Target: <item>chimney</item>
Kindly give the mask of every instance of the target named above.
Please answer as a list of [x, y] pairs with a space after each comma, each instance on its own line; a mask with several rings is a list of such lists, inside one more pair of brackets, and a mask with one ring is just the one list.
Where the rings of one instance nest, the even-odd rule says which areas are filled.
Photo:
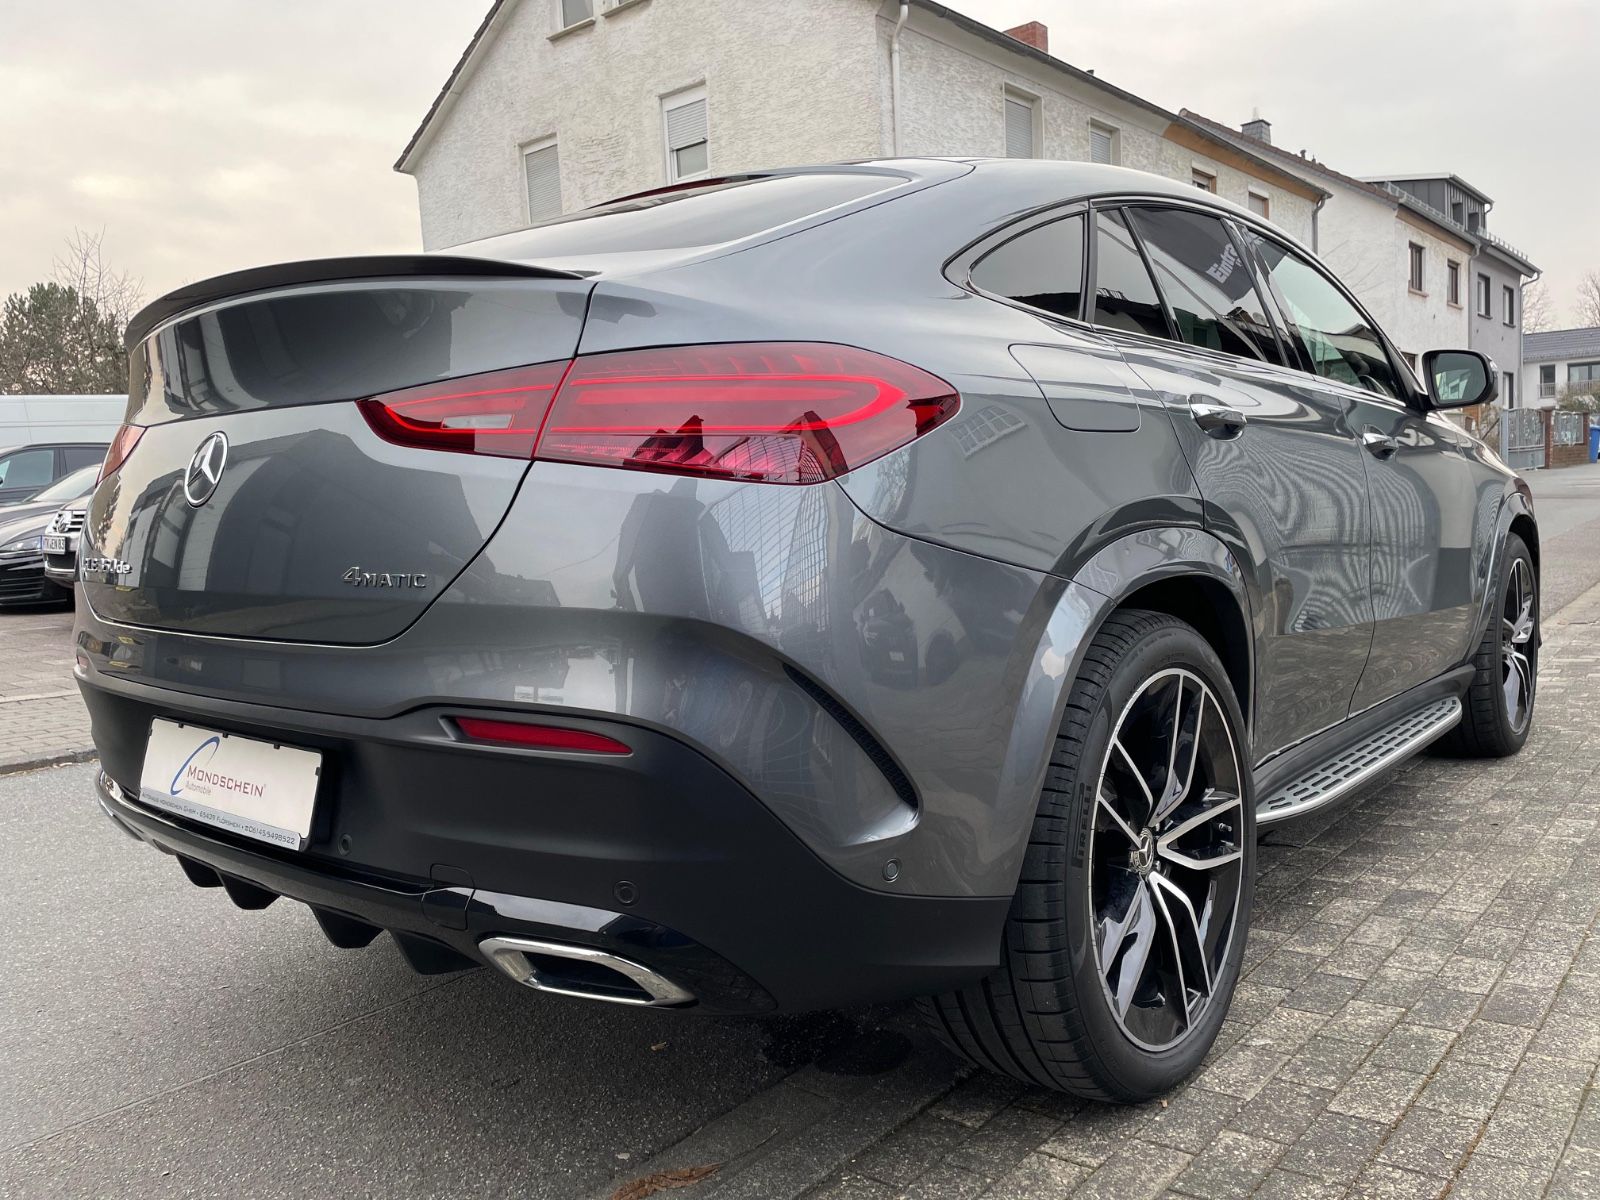
[[1244, 135], [1271, 145], [1272, 143], [1270, 122], [1261, 118], [1259, 110], [1255, 108], [1252, 120], [1243, 124], [1240, 130]]
[[1040, 22], [1034, 21], [1003, 31], [1010, 37], [1045, 53], [1049, 52], [1047, 27]]

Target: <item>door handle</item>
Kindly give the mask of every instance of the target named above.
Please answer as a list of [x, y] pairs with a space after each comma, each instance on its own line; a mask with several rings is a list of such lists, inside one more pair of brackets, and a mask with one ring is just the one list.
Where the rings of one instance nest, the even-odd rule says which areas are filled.
[[1190, 415], [1195, 424], [1209, 436], [1222, 440], [1237, 438], [1243, 431], [1247, 423], [1245, 415], [1237, 409], [1228, 406], [1197, 400], [1190, 400]]
[[1373, 427], [1367, 427], [1361, 435], [1361, 443], [1368, 452], [1381, 459], [1391, 458], [1398, 451], [1399, 443], [1395, 438]]

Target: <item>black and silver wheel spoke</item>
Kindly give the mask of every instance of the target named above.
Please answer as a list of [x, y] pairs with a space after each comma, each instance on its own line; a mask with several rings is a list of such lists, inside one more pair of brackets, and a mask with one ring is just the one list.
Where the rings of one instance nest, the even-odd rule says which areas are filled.
[[1531, 569], [1526, 560], [1520, 557], [1513, 560], [1507, 583], [1502, 611], [1501, 634], [1502, 687], [1506, 715], [1513, 728], [1520, 730], [1525, 726], [1531, 712], [1535, 678], [1534, 654], [1536, 650], [1536, 591]]
[[1099, 968], [1113, 1013], [1126, 1035], [1146, 1049], [1165, 1049], [1184, 1039], [1209, 1004], [1233, 935], [1243, 878], [1245, 816], [1240, 765], [1222, 708], [1206, 683], [1188, 670], [1165, 670], [1148, 679], [1121, 713], [1103, 764], [1090, 846], [1090, 886]]

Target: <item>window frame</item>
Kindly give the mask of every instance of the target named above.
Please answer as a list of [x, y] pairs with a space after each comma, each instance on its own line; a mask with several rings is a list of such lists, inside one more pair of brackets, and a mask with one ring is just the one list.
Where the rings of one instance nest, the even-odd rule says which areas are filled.
[[1460, 289], [1462, 264], [1459, 260], [1447, 259], [1447, 302], [1450, 306], [1458, 309], [1462, 307], [1461, 293]]
[[1270, 272], [1251, 248], [1249, 259], [1255, 276], [1276, 309], [1275, 316], [1284, 339], [1292, 351], [1290, 358], [1298, 364], [1295, 369], [1329, 386], [1336, 387], [1367, 402], [1388, 404], [1416, 411], [1425, 404], [1426, 399], [1416, 375], [1407, 366], [1398, 348], [1387, 333], [1355, 296], [1313, 253], [1300, 247], [1274, 230], [1258, 228], [1257, 233], [1264, 240], [1271, 240], [1286, 252], [1299, 258], [1334, 288], [1339, 294], [1364, 320], [1376, 335], [1396, 382], [1406, 394], [1392, 397], [1318, 373], [1313, 364], [1303, 358], [1301, 340], [1287, 335], [1289, 308]]
[[1041, 98], [1037, 95], [1008, 84], [1002, 90], [1002, 131], [1007, 159], [1011, 158], [1009, 142], [1009, 105], [1014, 104], [1028, 110], [1030, 117], [1030, 160], [1043, 158], [1043, 119]]
[[[1246, 208], [1252, 215], [1264, 221], [1271, 221], [1271, 194], [1255, 186], [1249, 186], [1247, 190], [1247, 199]], [[1251, 205], [1251, 201], [1259, 201], [1263, 210], [1257, 213]]]
[[1509, 328], [1515, 328], [1518, 320], [1516, 290], [1512, 285], [1502, 285], [1503, 319], [1504, 325]]
[[[1569, 386], [1575, 383], [1586, 384], [1600, 382], [1600, 360], [1586, 360], [1582, 361], [1568, 361], [1567, 366], [1568, 370], [1567, 381]], [[1580, 379], [1574, 377], [1573, 373], [1576, 368], [1586, 368], [1588, 372], [1587, 377]]]
[[1478, 272], [1476, 278], [1477, 294], [1475, 298], [1475, 311], [1477, 316], [1487, 319], [1492, 319], [1492, 281], [1488, 273]]
[[[1556, 380], [1556, 363], [1538, 364], [1538, 398], [1542, 400], [1556, 398], [1558, 387]], [[1545, 377], [1548, 371], [1548, 383]]]
[[[558, 135], [553, 134], [520, 143], [517, 149], [525, 223], [528, 227], [566, 214], [564, 184], [560, 168], [560, 144]], [[534, 217], [528, 188], [527, 169], [527, 160], [530, 155], [552, 148], [556, 151], [556, 179], [559, 208], [553, 216]]]
[[566, 19], [566, 0], [550, 0], [554, 27], [552, 37], [558, 37], [565, 33], [592, 25], [596, 17], [596, 9], [601, 0], [584, 0], [588, 9], [588, 15], [570, 23]]
[[1218, 183], [1217, 174], [1213, 171], [1209, 171], [1195, 164], [1191, 169], [1191, 182], [1195, 189], [1216, 196]]
[[981, 239], [953, 258], [948, 276], [972, 293], [1043, 319], [1088, 327], [1086, 291], [1093, 277], [1093, 222], [1087, 218], [1084, 223], [1083, 269], [1081, 274], [1078, 316], [1073, 317], [1036, 307], [1014, 298], [991, 292], [977, 285], [972, 272], [982, 261], [1009, 243], [1051, 224], [1089, 215], [1091, 206], [1084, 202], [1072, 202], [1004, 227]]
[[[713, 178], [711, 152], [710, 112], [707, 86], [703, 82], [660, 95], [659, 104], [660, 136], [664, 155], [665, 178], [667, 186]], [[705, 140], [677, 148], [672, 147], [669, 129], [669, 113], [697, 102], [705, 104]], [[677, 152], [702, 144], [706, 147], [706, 166], [698, 171], [680, 175], [677, 170]]]
[[1408, 240], [1408, 292], [1413, 295], [1427, 296], [1426, 282], [1426, 248], [1423, 244]]
[[[1254, 288], [1272, 332], [1278, 355], [1277, 361], [1260, 356], [1248, 356], [1194, 344], [1179, 336], [1180, 326], [1137, 222], [1125, 216], [1124, 221], [1138, 249], [1158, 296], [1169, 330], [1169, 340], [1194, 352], [1225, 357], [1229, 360], [1285, 369], [1297, 369], [1298, 355], [1287, 335], [1275, 302], [1263, 287], [1257, 263], [1248, 251], [1232, 219], [1233, 214], [1201, 205], [1175, 204], [1152, 199], [1141, 201], [1126, 201], [1116, 205], [1097, 205], [1096, 209], [1115, 207], [1124, 210], [1139, 208], [1158, 210], [1164, 208], [1186, 210], [1216, 219], [1223, 228]], [[1085, 289], [1086, 298], [1098, 295], [1097, 280], [1091, 270]], [[1107, 330], [1111, 333], [1129, 333], [1122, 330]], [[1091, 245], [1097, 245], [1097, 240], [1091, 238]]]
[[1119, 166], [1122, 162], [1120, 138], [1120, 128], [1095, 118], [1090, 118], [1088, 122], [1089, 139], [1089, 163], [1099, 163], [1093, 156], [1093, 137], [1096, 132], [1106, 135], [1108, 139], [1108, 160], [1103, 165]]
[[1513, 409], [1517, 408], [1516, 381], [1514, 372], [1502, 372], [1502, 388], [1503, 406], [1507, 409]]

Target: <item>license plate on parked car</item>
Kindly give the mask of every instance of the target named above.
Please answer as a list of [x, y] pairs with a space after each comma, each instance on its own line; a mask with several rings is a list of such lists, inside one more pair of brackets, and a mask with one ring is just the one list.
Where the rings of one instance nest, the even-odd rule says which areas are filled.
[[42, 540], [43, 552], [47, 554], [65, 554], [68, 548], [66, 535], [56, 535], [46, 534]]
[[320, 771], [321, 754], [156, 718], [152, 724], [141, 780], [140, 798], [146, 803], [184, 817], [293, 850], [303, 849], [309, 834]]

